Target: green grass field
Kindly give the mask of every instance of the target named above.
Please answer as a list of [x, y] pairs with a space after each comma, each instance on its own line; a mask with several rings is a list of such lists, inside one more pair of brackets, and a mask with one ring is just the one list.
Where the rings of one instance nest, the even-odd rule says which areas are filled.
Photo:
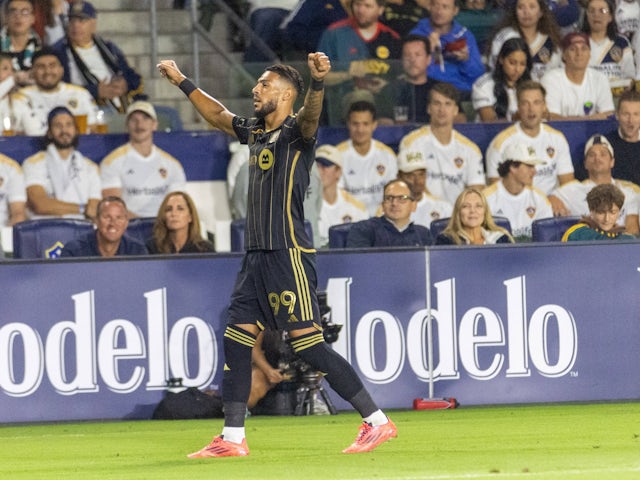
[[221, 428], [222, 420], [106, 422], [0, 426], [0, 479], [84, 479], [190, 479], [302, 479], [501, 479], [640, 479], [640, 403], [606, 403], [601, 404], [471, 407], [442, 411], [388, 411], [399, 430], [399, 437], [368, 454], [345, 455], [340, 453], [355, 437], [360, 418], [354, 413], [341, 413], [335, 416], [295, 417], [251, 417], [246, 424], [250, 452], [250, 457], [197, 460], [188, 460], [185, 455], [204, 446]]

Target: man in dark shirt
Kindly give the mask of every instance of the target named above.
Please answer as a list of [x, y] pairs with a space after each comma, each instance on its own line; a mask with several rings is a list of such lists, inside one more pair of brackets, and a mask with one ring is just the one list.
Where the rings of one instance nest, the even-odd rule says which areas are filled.
[[88, 234], [84, 237], [68, 242], [64, 247], [61, 253], [61, 257], [92, 257], [96, 256], [109, 257], [127, 255], [147, 255], [147, 248], [142, 244], [124, 235], [128, 224], [128, 215], [126, 206], [123, 200], [118, 197], [107, 197], [98, 202], [96, 220], [96, 231]]
[[350, 364], [326, 344], [323, 337], [316, 288], [315, 251], [304, 227], [303, 201], [308, 187], [310, 170], [315, 160], [314, 149], [324, 93], [324, 79], [331, 69], [329, 57], [320, 52], [309, 54], [307, 61], [312, 80], [301, 109], [294, 115], [293, 106], [298, 96], [303, 93], [303, 81], [299, 72], [290, 66], [278, 64], [267, 67], [252, 90], [255, 118], [236, 116], [217, 100], [199, 89], [181, 73], [174, 61], [166, 60], [157, 65], [161, 73], [184, 92], [195, 107], [212, 126], [234, 136], [249, 146], [249, 181], [245, 237], [246, 254], [232, 294], [228, 322], [223, 336], [225, 361], [222, 387], [225, 418], [223, 431], [210, 444], [188, 456], [194, 458], [245, 456], [249, 454], [244, 425], [247, 402], [251, 386], [251, 353], [260, 331], [266, 328], [287, 330], [293, 351], [315, 369], [324, 372], [329, 385], [359, 412], [364, 419], [355, 442], [345, 449], [343, 453], [356, 453], [369, 451], [397, 435], [396, 427], [377, 406]]
[[636, 184], [640, 184], [640, 92], [633, 90], [622, 93], [616, 112], [619, 127], [606, 135], [614, 150], [616, 160], [612, 172], [613, 176], [616, 178], [630, 181]]
[[347, 248], [370, 247], [426, 246], [433, 244], [429, 229], [423, 226], [414, 224], [410, 219], [411, 214], [416, 208], [417, 203], [412, 195], [410, 187], [404, 181], [395, 179], [385, 185], [382, 205], [383, 213], [382, 217], [374, 217], [355, 223], [349, 231], [346, 244]]

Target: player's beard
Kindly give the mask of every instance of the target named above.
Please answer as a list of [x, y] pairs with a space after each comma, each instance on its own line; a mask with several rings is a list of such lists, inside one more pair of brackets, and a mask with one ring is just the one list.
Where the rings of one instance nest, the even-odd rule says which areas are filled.
[[79, 135], [75, 134], [69, 141], [63, 141], [56, 139], [52, 137], [51, 141], [58, 150], [63, 150], [71, 148], [77, 148], [79, 141]]
[[259, 118], [263, 118], [273, 112], [277, 109], [277, 101], [272, 99], [266, 103], [263, 103], [261, 108], [256, 108], [254, 112], [257, 117]]

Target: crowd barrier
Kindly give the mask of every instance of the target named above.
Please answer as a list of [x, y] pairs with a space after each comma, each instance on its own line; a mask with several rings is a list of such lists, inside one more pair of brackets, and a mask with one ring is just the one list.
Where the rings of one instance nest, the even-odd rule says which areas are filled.
[[[427, 318], [433, 317], [433, 378], [436, 397], [455, 397], [464, 405], [640, 399], [640, 323], [639, 318], [640, 251], [638, 244], [596, 242], [591, 244], [527, 244], [498, 246], [356, 251], [323, 251], [318, 254], [319, 287], [327, 292], [333, 321], [344, 326], [333, 348], [353, 365], [376, 401], [384, 408], [410, 408], [414, 398], [427, 396], [429, 380]], [[222, 341], [228, 300], [241, 259], [239, 253], [192, 256], [5, 262], [0, 269], [0, 288], [4, 299], [0, 327], [0, 423], [97, 419], [149, 418], [170, 377], [181, 377], [187, 386], [220, 388], [223, 368]], [[350, 407], [329, 391], [338, 409]]]

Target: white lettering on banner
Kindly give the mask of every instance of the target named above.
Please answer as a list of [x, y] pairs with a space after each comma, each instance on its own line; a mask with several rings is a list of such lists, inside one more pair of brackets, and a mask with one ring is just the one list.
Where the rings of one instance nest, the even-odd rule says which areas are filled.
[[[507, 309], [506, 325], [508, 333], [505, 337], [505, 324], [498, 314], [489, 308], [481, 306], [472, 307], [461, 315], [457, 329], [455, 278], [435, 283], [437, 307], [431, 309], [432, 318], [437, 327], [436, 364], [433, 369], [433, 380], [458, 379], [462, 369], [472, 378], [479, 380], [490, 380], [500, 374], [506, 362], [505, 377], [530, 377], [529, 359], [540, 375], [552, 378], [566, 375], [574, 365], [577, 357], [577, 332], [576, 323], [571, 313], [560, 305], [548, 304], [538, 307], [532, 314], [527, 327], [525, 275], [502, 282], [506, 287]], [[403, 367], [405, 354], [412, 370], [421, 381], [429, 381], [426, 338], [427, 310], [423, 309], [413, 314], [407, 326], [406, 347], [400, 322], [391, 313], [383, 311], [372, 311], [364, 315], [357, 324], [355, 340], [355, 357], [364, 376], [373, 383], [390, 383], [398, 376]], [[376, 352], [373, 337], [375, 328], [382, 329], [379, 335], [385, 335], [384, 352], [386, 360], [384, 365], [377, 365], [375, 360], [381, 352]], [[550, 352], [548, 343], [549, 329], [556, 327], [558, 343], [556, 352]], [[337, 314], [336, 306], [345, 302], [329, 296], [332, 314]], [[480, 353], [483, 349], [489, 359], [484, 359], [481, 366]], [[506, 345], [506, 352], [495, 349]], [[337, 289], [328, 293], [332, 295], [341, 291]], [[494, 352], [492, 357], [485, 352]], [[551, 359], [555, 354], [555, 364]]]
[[[96, 332], [94, 291], [81, 292], [71, 297], [74, 303], [74, 320], [54, 323], [46, 336], [43, 349], [42, 337], [35, 329], [24, 323], [9, 323], [0, 328], [0, 381], [0, 389], [9, 396], [22, 397], [32, 394], [40, 387], [46, 370], [48, 379], [57, 393], [64, 395], [99, 392], [98, 371], [102, 381], [108, 389], [117, 393], [129, 393], [139, 388], [148, 372], [147, 390], [165, 389], [168, 376], [182, 376], [184, 386], [201, 386], [212, 382], [217, 368], [217, 344], [214, 331], [208, 323], [198, 317], [185, 317], [177, 320], [169, 332], [167, 327], [166, 290], [160, 289], [144, 293], [147, 300], [147, 321], [149, 344], [145, 342], [144, 334], [135, 323], [124, 319], [115, 319], [106, 323], [100, 332]], [[188, 360], [192, 336], [198, 350], [191, 356], [198, 359], [197, 371], [192, 374], [193, 369]], [[19, 362], [14, 362], [17, 344], [21, 339], [24, 353], [22, 369], [16, 367]], [[71, 346], [75, 356], [74, 369], [65, 364], [66, 349]], [[21, 379], [16, 378], [16, 370], [23, 371]], [[68, 378], [68, 370], [76, 372], [73, 378]], [[137, 363], [146, 359], [148, 365]], [[122, 373], [126, 369], [128, 377]]]

